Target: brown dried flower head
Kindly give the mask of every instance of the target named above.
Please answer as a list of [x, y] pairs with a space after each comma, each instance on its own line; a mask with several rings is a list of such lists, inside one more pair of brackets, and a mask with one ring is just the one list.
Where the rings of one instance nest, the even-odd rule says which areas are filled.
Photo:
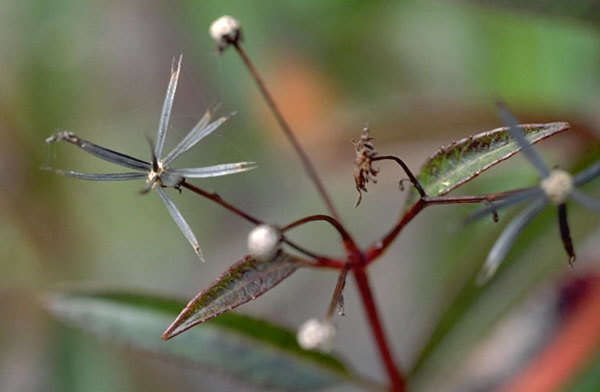
[[376, 177], [379, 171], [372, 167], [372, 159], [378, 154], [371, 142], [375, 139], [369, 135], [369, 129], [367, 125], [363, 129], [359, 138], [354, 138], [352, 142], [354, 146], [356, 155], [355, 156], [353, 175], [358, 196], [355, 207], [359, 205], [362, 199], [362, 191], [367, 192], [367, 188], [366, 185], [371, 181], [376, 184]]

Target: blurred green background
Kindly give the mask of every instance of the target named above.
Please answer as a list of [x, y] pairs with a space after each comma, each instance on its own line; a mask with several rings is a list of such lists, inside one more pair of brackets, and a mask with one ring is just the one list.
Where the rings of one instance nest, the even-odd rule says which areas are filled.
[[[52, 321], [38, 308], [35, 297], [45, 290], [71, 284], [134, 288], [188, 299], [244, 254], [248, 223], [187, 192], [171, 194], [197, 235], [208, 262], [202, 266], [156, 196], [138, 194], [143, 182], [97, 183], [79, 181], [39, 170], [43, 166], [85, 171], [110, 171], [112, 167], [69, 145], [48, 146], [43, 139], [58, 130], [70, 130], [95, 143], [146, 159], [149, 151], [144, 136], [154, 137], [173, 55], [185, 56], [166, 147], [179, 141], [210, 105], [221, 104], [221, 112], [238, 114], [188, 154], [180, 162], [191, 167], [247, 160], [258, 162], [260, 168], [249, 173], [195, 182], [268, 221], [283, 224], [305, 215], [323, 212], [319, 199], [234, 51], [218, 56], [207, 31], [211, 20], [228, 13], [242, 22], [246, 48], [323, 177], [344, 220], [363, 246], [372, 243], [392, 225], [406, 195], [397, 188], [398, 168], [386, 165], [359, 208], [354, 209], [353, 152], [351, 141], [368, 122], [380, 153], [402, 156], [414, 170], [440, 146], [461, 137], [500, 126], [494, 115], [493, 101], [504, 98], [522, 122], [569, 120], [573, 129], [538, 146], [549, 164], [570, 168], [585, 156], [596, 157], [600, 124], [600, 1], [580, 1], [576, 6], [536, 2], [516, 7], [521, 2], [459, 1], [305, 1], [301, 2], [189, 1], [82, 2], [69, 0], [9, 2], [0, 4], [0, 233], [3, 245], [0, 249], [0, 391], [66, 391], [259, 390], [216, 372], [186, 367], [107, 344]], [[553, 210], [537, 220], [511, 254], [511, 262], [485, 290], [473, 290], [472, 278], [502, 225], [485, 222], [463, 229], [460, 222], [472, 209], [435, 207], [420, 216], [370, 271], [396, 357], [405, 369], [414, 369], [414, 390], [471, 390], [497, 384], [514, 374], [514, 355], [530, 359], [543, 332], [529, 336], [531, 324], [511, 331], [509, 341], [521, 336], [523, 352], [508, 353], [498, 331], [540, 304], [551, 305], [559, 283], [573, 275], [594, 273], [600, 264], [598, 217], [573, 206], [571, 221], [579, 261], [570, 270], [562, 253]], [[324, 313], [337, 276], [332, 272], [304, 270], [240, 311], [293, 328]], [[381, 380], [385, 379], [352, 282], [346, 291], [346, 318], [339, 319], [335, 351], [363, 374]], [[487, 173], [460, 192], [481, 193], [531, 185], [537, 177], [519, 156]], [[335, 233], [319, 224], [296, 231], [294, 239], [319, 252], [342, 254]], [[449, 333], [436, 332], [439, 343], [425, 361], [421, 354], [440, 320], [447, 320]], [[496, 358], [500, 365], [492, 366], [485, 359]], [[482, 342], [493, 346], [482, 354]]]

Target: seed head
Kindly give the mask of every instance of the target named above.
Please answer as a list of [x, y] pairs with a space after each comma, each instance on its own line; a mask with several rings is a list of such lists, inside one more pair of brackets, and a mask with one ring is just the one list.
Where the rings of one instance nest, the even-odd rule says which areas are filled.
[[557, 205], [565, 202], [574, 188], [573, 177], [565, 171], [556, 169], [551, 171], [550, 175], [540, 182], [540, 187], [551, 202]]
[[213, 22], [209, 29], [210, 36], [217, 42], [217, 49], [221, 52], [231, 44], [237, 44], [241, 39], [241, 28], [239, 22], [231, 16], [224, 15]]
[[247, 242], [250, 255], [255, 258], [261, 261], [268, 261], [274, 258], [280, 249], [281, 233], [279, 229], [270, 225], [263, 224], [256, 227], [249, 233]]
[[297, 339], [300, 346], [304, 349], [311, 350], [318, 349], [326, 351], [329, 351], [335, 335], [335, 328], [329, 321], [321, 321], [317, 319], [308, 319], [299, 329], [297, 335]]

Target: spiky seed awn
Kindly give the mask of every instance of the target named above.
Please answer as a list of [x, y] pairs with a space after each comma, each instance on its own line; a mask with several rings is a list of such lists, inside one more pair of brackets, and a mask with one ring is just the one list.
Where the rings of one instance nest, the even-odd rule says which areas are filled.
[[242, 162], [221, 164], [210, 166], [194, 168], [172, 168], [168, 165], [210, 134], [229, 118], [223, 116], [212, 121], [212, 114], [209, 109], [190, 131], [166, 156], [162, 157], [163, 149], [169, 125], [175, 94], [181, 70], [182, 55], [177, 60], [173, 59], [170, 78], [161, 112], [155, 144], [151, 149], [152, 160], [148, 162], [139, 159], [98, 145], [78, 137], [73, 132], [63, 131], [55, 133], [46, 139], [47, 144], [62, 141], [70, 143], [99, 158], [126, 168], [134, 170], [134, 172], [118, 173], [88, 173], [44, 167], [42, 169], [49, 170], [62, 175], [90, 181], [123, 181], [145, 179], [146, 187], [142, 193], [155, 189], [175, 222], [190, 244], [201, 261], [205, 261], [196, 237], [188, 224], [173, 202], [162, 188], [179, 188], [186, 179], [215, 177], [238, 173], [254, 169], [256, 166], [254, 162]]
[[574, 200], [591, 211], [600, 212], [600, 201], [583, 193], [575, 188], [593, 179], [600, 176], [600, 162], [596, 162], [576, 175], [572, 176], [565, 171], [556, 169], [552, 170], [546, 166], [539, 154], [527, 140], [519, 127], [516, 119], [503, 104], [498, 103], [499, 118], [505, 123], [511, 136], [520, 147], [525, 157], [537, 171], [540, 179], [538, 186], [524, 190], [498, 201], [493, 202], [488, 206], [477, 211], [467, 219], [471, 221], [501, 208], [525, 201], [531, 201], [531, 204], [527, 207], [509, 223], [495, 243], [489, 253], [477, 279], [478, 284], [482, 284], [491, 278], [505, 257], [523, 228], [540, 212], [549, 204], [557, 205], [559, 230], [563, 246], [571, 264], [575, 261], [575, 254], [567, 218], [567, 208], [566, 203], [568, 199]]

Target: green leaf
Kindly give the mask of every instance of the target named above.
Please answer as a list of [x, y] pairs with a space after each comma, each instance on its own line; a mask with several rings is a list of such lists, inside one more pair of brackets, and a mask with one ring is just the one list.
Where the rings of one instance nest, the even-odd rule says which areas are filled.
[[281, 251], [274, 259], [267, 261], [260, 261], [249, 256], [234, 264], [213, 283], [194, 297], [186, 306], [163, 334], [163, 339], [169, 339], [196, 325], [204, 322], [257, 298], [275, 286], [290, 275], [303, 264], [300, 260]]
[[67, 324], [93, 333], [109, 341], [115, 341], [156, 354], [164, 354], [222, 370], [237, 377], [263, 385], [289, 390], [309, 390], [326, 387], [344, 381], [357, 381], [334, 356], [301, 349], [296, 342], [295, 335], [292, 331], [246, 316], [231, 313], [223, 315], [169, 342], [160, 339], [161, 332], [182, 306], [180, 301], [128, 293], [103, 291], [81, 292], [51, 294], [45, 297], [44, 305], [54, 316]]
[[[508, 133], [506, 127], [496, 129], [478, 134], [454, 142], [442, 148], [425, 162], [417, 178], [428, 196], [439, 196], [444, 195], [472, 179], [493, 166], [509, 158], [518, 152], [520, 148], [512, 139]], [[544, 139], [569, 129], [569, 124], [565, 122], [554, 122], [543, 124], [525, 124], [520, 126], [523, 130], [527, 139], [532, 143], [536, 143]], [[413, 187], [408, 199], [406, 206], [409, 207], [420, 197]]]
[[[421, 350], [408, 375], [411, 384], [416, 390], [436, 388], [444, 384], [478, 343], [486, 337], [507, 312], [520, 303], [542, 282], [567, 271], [567, 259], [558, 233], [557, 212], [555, 207], [549, 206], [525, 228], [494, 279], [482, 288], [475, 284], [475, 277], [486, 254], [479, 254], [480, 242], [487, 242], [484, 237], [490, 237], [490, 230], [482, 230], [483, 225], [493, 225], [498, 231], [509, 221], [508, 216], [501, 218], [502, 225], [484, 221], [467, 228], [458, 236], [448, 240], [454, 245], [443, 253], [448, 256], [440, 262], [467, 275], [461, 278], [447, 278], [453, 285], [452, 290], [455, 294], [448, 298], [442, 314], [429, 339]], [[569, 203], [569, 221], [576, 248], [585, 242], [585, 238], [598, 229], [598, 217], [574, 203]], [[594, 195], [600, 188], [600, 181], [596, 180], [581, 189]], [[473, 254], [481, 258], [472, 262], [467, 258]], [[594, 152], [594, 159], [600, 158], [600, 152]], [[465, 248], [464, 244], [469, 242], [474, 245]], [[465, 264], [465, 259], [476, 268]], [[459, 283], [463, 288], [454, 289]], [[589, 162], [589, 156], [581, 161]], [[486, 247], [483, 251], [487, 252], [490, 248]]]

